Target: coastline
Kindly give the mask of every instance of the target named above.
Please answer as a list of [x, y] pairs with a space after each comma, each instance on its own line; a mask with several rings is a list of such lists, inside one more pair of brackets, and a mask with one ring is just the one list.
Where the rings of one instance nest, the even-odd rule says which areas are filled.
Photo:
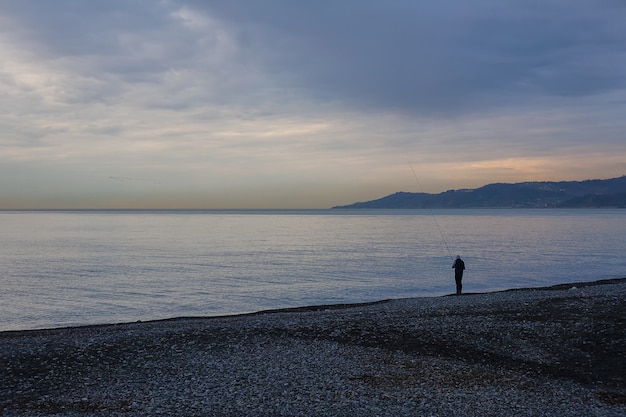
[[398, 299], [358, 304], [303, 307], [230, 316], [177, 318], [155, 321], [49, 329], [0, 332], [0, 409], [5, 416], [77, 415], [82, 416], [175, 414], [180, 415], [308, 415], [492, 415], [545, 416], [626, 415], [626, 278], [456, 296]]

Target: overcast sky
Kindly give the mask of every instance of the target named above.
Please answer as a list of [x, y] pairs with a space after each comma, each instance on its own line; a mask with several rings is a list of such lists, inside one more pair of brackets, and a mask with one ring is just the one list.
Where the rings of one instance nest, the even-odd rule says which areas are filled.
[[0, 208], [323, 208], [378, 198], [397, 191], [436, 192], [500, 182], [609, 178], [626, 175], [626, 3], [622, 0], [386, 0], [216, 0], [1, 0], [0, 5]]

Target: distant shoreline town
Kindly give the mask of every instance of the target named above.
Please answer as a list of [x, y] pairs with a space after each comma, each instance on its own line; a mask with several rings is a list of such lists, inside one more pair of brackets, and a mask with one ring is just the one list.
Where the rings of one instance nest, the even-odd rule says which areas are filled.
[[617, 178], [576, 181], [544, 182], [500, 183], [489, 184], [475, 189], [468, 189], [450, 190], [437, 194], [405, 192], [399, 192], [374, 200], [333, 207], [333, 209], [402, 209], [425, 208], [626, 208], [626, 175]]

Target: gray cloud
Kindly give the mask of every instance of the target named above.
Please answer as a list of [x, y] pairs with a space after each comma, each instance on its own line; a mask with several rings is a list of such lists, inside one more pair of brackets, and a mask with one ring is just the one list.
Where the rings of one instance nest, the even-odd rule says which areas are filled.
[[[29, 1], [7, 0], [0, 3], [0, 133], [1, 188], [38, 202], [43, 189], [53, 190], [58, 202], [65, 194], [77, 202], [87, 195], [103, 204], [126, 205], [128, 196], [143, 195], [141, 203], [172, 202], [173, 194], [196, 206], [215, 204], [232, 207], [252, 195], [285, 195], [285, 203], [294, 204], [290, 194], [307, 184], [318, 193], [306, 205], [327, 206], [372, 198], [399, 190], [398, 178], [413, 182], [405, 160], [412, 159], [419, 176], [440, 189], [469, 187], [496, 181], [623, 176], [626, 87], [626, 5], [616, 0], [571, 0], [502, 2], [498, 0], [454, 1], [373, 0], [296, 2], [285, 0], [195, 0]], [[157, 187], [144, 181], [110, 181], [114, 178], [168, 178]], [[333, 200], [345, 194], [347, 201]]]
[[[31, 45], [45, 45], [44, 55], [83, 58], [83, 74], [97, 74], [97, 82], [86, 88], [85, 99], [116, 92], [109, 87], [111, 79], [134, 83], [161, 83], [164, 76], [175, 74], [182, 69], [202, 76], [196, 78], [196, 88], [213, 91], [216, 87], [225, 94], [196, 93], [197, 99], [226, 100], [227, 95], [240, 93], [249, 96], [254, 87], [250, 79], [263, 75], [267, 85], [290, 89], [321, 101], [339, 101], [354, 107], [393, 108], [425, 114], [456, 114], [489, 107], [525, 103], [542, 96], [583, 97], [625, 87], [626, 47], [626, 9], [619, 2], [588, 0], [541, 2], [533, 0], [511, 3], [489, 0], [464, 3], [449, 0], [433, 2], [395, 1], [384, 2], [369, 0], [357, 2], [295, 2], [280, 0], [259, 2], [235, 1], [108, 2], [9, 2], [7, 6], [13, 14], [29, 21], [26, 37], [39, 39]], [[212, 27], [183, 28], [184, 20], [175, 18], [186, 7], [189, 18], [204, 12], [198, 19], [214, 18]], [[232, 37], [233, 49], [226, 57], [220, 32]]]
[[[238, 25], [240, 37], [268, 72], [279, 74], [299, 87], [310, 89], [322, 97], [344, 100], [353, 104], [388, 108], [390, 106], [429, 113], [443, 113], [474, 110], [476, 106], [500, 105], [522, 99], [529, 100], [538, 96], [587, 96], [618, 88], [624, 88], [625, 82], [623, 69], [626, 64], [626, 25], [626, 11], [620, 3], [585, 0], [548, 2], [528, 1], [511, 3], [483, 0], [467, 3], [449, 1], [427, 2], [399, 1], [323, 2], [211, 2], [210, 10]], [[197, 7], [208, 3], [196, 2]]]

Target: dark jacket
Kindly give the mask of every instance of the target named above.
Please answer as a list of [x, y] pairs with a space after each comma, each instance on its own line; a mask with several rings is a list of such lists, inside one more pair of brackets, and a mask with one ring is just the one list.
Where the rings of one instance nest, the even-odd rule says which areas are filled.
[[464, 261], [459, 258], [455, 260], [452, 266], [457, 274], [462, 273], [463, 270], [465, 270], [465, 266]]

